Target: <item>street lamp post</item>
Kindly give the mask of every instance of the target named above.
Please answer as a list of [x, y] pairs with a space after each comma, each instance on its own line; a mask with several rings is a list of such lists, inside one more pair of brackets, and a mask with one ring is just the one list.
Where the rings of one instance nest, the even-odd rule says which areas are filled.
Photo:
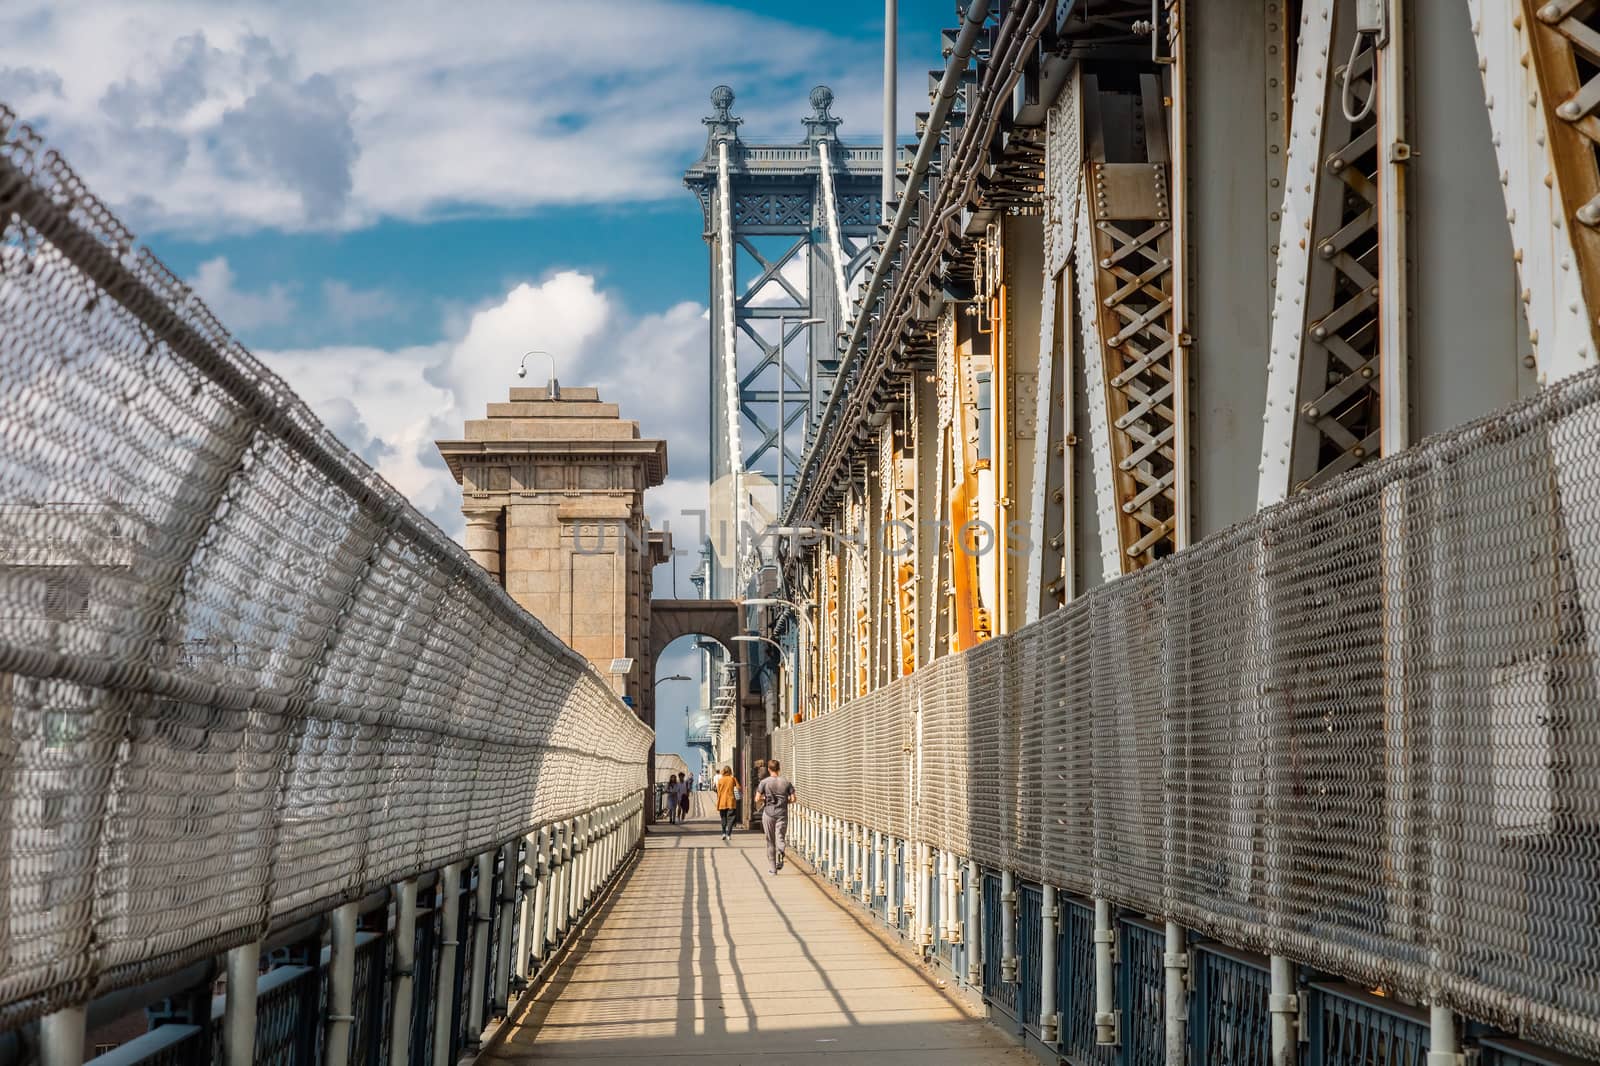
[[[769, 535], [789, 537], [825, 537], [840, 545], [851, 549], [856, 563], [865, 569], [867, 563], [867, 547], [859, 541], [844, 536], [829, 529], [813, 526], [774, 526], [767, 529]], [[822, 652], [819, 644], [816, 650], [818, 657], [816, 676], [819, 680], [819, 707], [821, 703], [821, 680], [825, 675], [825, 665], [820, 659]], [[747, 599], [746, 603], [756, 602]]]
[[[801, 642], [809, 647], [813, 642], [813, 632], [810, 620], [801, 605], [790, 600], [774, 597], [747, 598], [741, 602], [745, 607], [758, 606], [762, 607], [775, 606], [787, 608], [801, 625]], [[801, 677], [796, 667], [793, 680], [796, 710], [800, 709], [801, 702], [805, 699], [807, 677]], [[803, 665], [806, 661], [806, 656], [796, 656], [796, 662]]]
[[779, 653], [779, 705], [781, 709], [787, 706], [785, 676], [785, 670], [791, 677], [794, 669], [789, 661], [788, 651], [776, 641], [759, 635], [748, 634], [730, 637], [732, 642], [749, 643], [765, 643], [776, 649]]

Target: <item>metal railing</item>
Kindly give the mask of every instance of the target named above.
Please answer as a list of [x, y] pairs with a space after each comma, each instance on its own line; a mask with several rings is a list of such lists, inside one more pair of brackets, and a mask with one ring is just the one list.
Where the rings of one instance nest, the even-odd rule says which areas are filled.
[[[1095, 926], [1100, 1006], [1089, 1003], [1101, 1043], [1128, 1048], [1130, 1018], [1113, 1018], [1116, 924], [1150, 914], [1171, 922], [1167, 993], [1185, 994], [1183, 943], [1203, 937], [1427, 1007], [1441, 1032], [1455, 1040], [1453, 1013], [1576, 1054], [1600, 1055], [1600, 895], [1600, 463], [1600, 372], [1591, 372], [1268, 510], [1152, 567], [1095, 589], [1039, 622], [945, 660], [775, 737], [773, 750], [797, 785], [801, 835], [886, 835], [891, 855], [899, 842], [1083, 899], [1109, 916]], [[1288, 965], [1272, 991], [1284, 1033], [1311, 1026]], [[1003, 926], [1015, 929], [1016, 890], [1007, 887]], [[1170, 1036], [1182, 1037], [1182, 1013], [1164, 1009]], [[912, 885], [909, 906], [924, 913], [926, 892]]]
[[[368, 1049], [396, 1038], [351, 1004], [357, 966], [370, 986], [378, 949], [358, 937], [359, 902], [377, 895], [387, 917], [365, 932], [386, 938], [384, 975], [400, 974], [411, 995], [424, 977], [403, 959], [411, 936], [405, 896], [430, 875], [440, 882], [439, 974], [449, 976], [460, 917], [449, 917], [457, 878], [477, 884], [479, 918], [495, 863], [507, 877], [493, 947], [466, 939], [457, 960], [473, 958], [465, 1004], [448, 1000], [464, 1039], [475, 1039], [489, 1004], [570, 921], [624, 857], [639, 833], [651, 733], [585, 662], [518, 606], [455, 544], [329, 433], [282, 382], [229, 337], [194, 294], [144, 248], [35, 135], [0, 107], [0, 1029], [42, 1041], [49, 1062], [78, 1061], [86, 1026], [115, 993], [169, 986], [183, 973], [211, 982], [227, 952], [226, 1041], [230, 1061], [259, 1033], [261, 1041], [305, 1030], [312, 1001], [295, 989], [323, 985], [315, 1030], [328, 1049]], [[542, 877], [564, 879], [570, 915], [541, 938], [528, 929]], [[285, 930], [299, 930], [297, 962], [252, 956]], [[165, 1033], [152, 1062], [187, 1054]], [[202, 1004], [183, 1011], [202, 1030], [213, 1025]]]

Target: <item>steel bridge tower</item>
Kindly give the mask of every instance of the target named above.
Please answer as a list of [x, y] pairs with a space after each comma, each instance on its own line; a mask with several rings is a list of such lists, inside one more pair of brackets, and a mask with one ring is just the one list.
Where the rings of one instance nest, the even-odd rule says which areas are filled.
[[[837, 132], [842, 120], [832, 115], [833, 92], [824, 85], [813, 89], [800, 143], [751, 145], [740, 139], [732, 89], [720, 85], [712, 91], [705, 153], [685, 174], [685, 183], [702, 204], [709, 253], [712, 326], [710, 349], [712, 596], [736, 595], [746, 582], [735, 577], [738, 518], [759, 528], [762, 512], [775, 514], [810, 439], [816, 414], [832, 388], [837, 366], [835, 337], [848, 323], [857, 274], [869, 258], [881, 214], [882, 148], [842, 144]], [[745, 578], [756, 562], [745, 544]]]

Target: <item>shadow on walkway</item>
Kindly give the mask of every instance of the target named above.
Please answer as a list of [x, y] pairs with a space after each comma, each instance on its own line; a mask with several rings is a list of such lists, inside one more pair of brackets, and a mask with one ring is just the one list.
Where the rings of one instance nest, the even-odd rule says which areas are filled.
[[775, 877], [765, 873], [764, 840], [744, 829], [724, 844], [715, 818], [691, 818], [686, 825], [652, 827], [641, 860], [629, 870], [553, 978], [502, 1044], [484, 1057], [486, 1062], [657, 1062], [683, 1057], [711, 1063], [804, 1061], [953, 1063], [1028, 1063], [1033, 1061], [997, 1030], [964, 1014], [920, 973], [859, 926], [820, 885], [791, 865]]

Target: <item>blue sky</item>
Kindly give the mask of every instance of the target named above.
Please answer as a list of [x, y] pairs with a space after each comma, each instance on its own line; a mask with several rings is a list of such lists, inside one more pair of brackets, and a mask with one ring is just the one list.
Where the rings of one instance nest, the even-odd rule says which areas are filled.
[[[452, 535], [461, 533], [456, 489], [431, 445], [513, 384], [517, 357], [530, 347], [556, 351], [564, 383], [597, 385], [650, 435], [668, 438], [672, 479], [649, 500], [658, 525], [705, 500], [708, 266], [698, 206], [681, 185], [681, 171], [703, 151], [709, 89], [724, 81], [735, 89], [746, 140], [798, 141], [811, 85], [831, 84], [846, 139], [879, 138], [882, 6], [872, 0], [797, 3], [622, 0], [604, 4], [489, 0], [442, 6], [423, 0], [9, 0], [0, 7], [0, 100], [41, 131], [153, 249], [198, 290], [234, 333], [292, 384], [334, 429]], [[954, 0], [900, 0], [900, 129], [926, 104], [927, 69], [939, 64], [939, 29], [956, 21]], [[679, 750], [688, 685], [661, 686], [660, 748]], [[692, 559], [679, 559], [679, 582], [686, 595]]]

